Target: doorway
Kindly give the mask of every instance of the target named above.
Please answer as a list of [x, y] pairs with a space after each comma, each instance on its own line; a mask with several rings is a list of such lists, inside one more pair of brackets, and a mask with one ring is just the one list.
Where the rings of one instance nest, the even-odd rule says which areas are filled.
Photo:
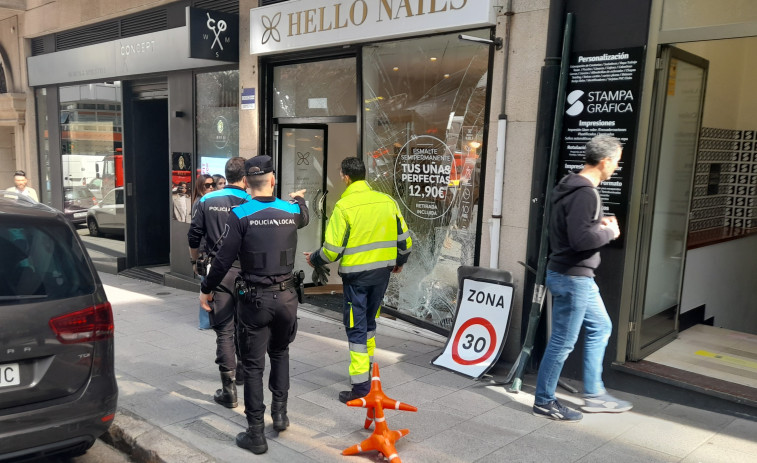
[[633, 315], [633, 330], [629, 338], [631, 359], [638, 360], [674, 339], [677, 334], [681, 292], [686, 256], [692, 185], [707, 77], [708, 64], [707, 60], [669, 45], [661, 50], [662, 65], [657, 73], [655, 103], [655, 116], [653, 120], [650, 162], [647, 170], [644, 196], [648, 199], [642, 225], [642, 247], [645, 251], [640, 268], [647, 268], [640, 274], [638, 303]]
[[[298, 249], [305, 251], [316, 251], [322, 244], [327, 222], [335, 204], [346, 189], [339, 176], [342, 159], [356, 155], [357, 133], [354, 121], [349, 123], [305, 124], [291, 124], [281, 123], [278, 127], [278, 159], [277, 163], [280, 167], [279, 180], [279, 195], [286, 200], [289, 193], [306, 188], [305, 199], [310, 215], [310, 224], [298, 231]], [[295, 260], [294, 270], [305, 270], [305, 285], [314, 283], [309, 267], [302, 254], [298, 253]], [[336, 275], [336, 264], [331, 264], [330, 269], [331, 275]]]
[[127, 213], [126, 240], [126, 267], [140, 267], [164, 265], [169, 264], [170, 234], [171, 201], [168, 124], [168, 100], [153, 88], [146, 94], [140, 91], [140, 87], [133, 84], [128, 86], [131, 91], [124, 93], [132, 97], [125, 100], [124, 123], [127, 142], [124, 148], [124, 172], [126, 187], [125, 209]]

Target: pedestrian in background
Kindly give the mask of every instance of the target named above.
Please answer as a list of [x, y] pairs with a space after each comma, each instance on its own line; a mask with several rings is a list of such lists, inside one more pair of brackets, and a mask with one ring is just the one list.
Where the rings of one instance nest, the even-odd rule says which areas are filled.
[[212, 177], [215, 183], [215, 188], [216, 190], [220, 190], [224, 189], [227, 183], [227, 179], [222, 175], [218, 174], [216, 174], [212, 176]]
[[[201, 197], [198, 201], [188, 234], [188, 240], [191, 262], [198, 274], [203, 275], [207, 274], [207, 262], [214, 257], [222, 245], [229, 213], [236, 207], [252, 199], [246, 191], [247, 185], [245, 175], [245, 159], [241, 157], [233, 157], [227, 161], [225, 168], [226, 176], [230, 182], [227, 188], [210, 192]], [[234, 261], [219, 285], [223, 290], [218, 292], [209, 310], [204, 306], [200, 306], [209, 316], [209, 323], [216, 334], [216, 362], [220, 372], [222, 386], [214, 395], [214, 401], [230, 409], [238, 405], [235, 380], [241, 381], [243, 377], [241, 362], [237, 361], [237, 345], [236, 334], [237, 330], [236, 299], [233, 293], [235, 280], [239, 275], [240, 262]], [[199, 260], [201, 255], [205, 256], [205, 260]]]
[[182, 222], [191, 223], [191, 201], [187, 190], [187, 186], [186, 182], [179, 182], [172, 194], [173, 206], [173, 219]]
[[609, 179], [618, 167], [623, 149], [618, 139], [604, 134], [593, 137], [586, 145], [584, 167], [578, 174], [568, 173], [553, 190], [549, 234], [551, 252], [547, 269], [546, 285], [552, 295], [552, 331], [538, 371], [533, 414], [561, 421], [578, 421], [583, 418], [581, 413], [559, 403], [555, 396], [557, 384], [565, 361], [575, 345], [582, 327], [586, 333], [583, 364], [583, 389], [585, 404], [581, 409], [586, 412], [622, 412], [632, 409], [632, 404], [607, 394], [601, 377], [605, 351], [612, 329], [612, 325], [594, 279], [594, 272], [600, 263], [599, 249], [620, 236], [619, 224], [614, 216], [604, 216], [601, 198], [597, 187], [601, 182]]
[[297, 329], [297, 297], [292, 273], [297, 243], [297, 230], [307, 225], [309, 217], [302, 190], [290, 194], [292, 201], [285, 201], [274, 197], [275, 176], [271, 156], [263, 155], [246, 160], [247, 184], [254, 199], [233, 209], [229, 216], [223, 245], [213, 261], [207, 277], [201, 284], [200, 303], [208, 311], [210, 307], [208, 303], [219, 296], [216, 290], [222, 282], [223, 277], [238, 255], [241, 267], [241, 278], [236, 290], [239, 295], [238, 315], [239, 325], [239, 346], [244, 368], [244, 400], [248, 429], [235, 437], [237, 445], [256, 454], [266, 453], [268, 447], [264, 433], [263, 371], [267, 351], [271, 364], [268, 386], [272, 394], [271, 413], [274, 430], [281, 432], [288, 428], [287, 405], [289, 385], [289, 344], [294, 340]]
[[34, 189], [28, 186], [28, 180], [24, 171], [22, 170], [18, 170], [14, 172], [14, 187], [8, 187], [6, 191], [12, 191], [17, 193], [28, 197], [38, 202], [39, 200], [37, 193]]
[[343, 320], [349, 343], [350, 360], [349, 371], [351, 390], [339, 392], [339, 399], [342, 403], [367, 395], [370, 390], [370, 370], [375, 350], [376, 321], [391, 273], [399, 273], [409, 257], [412, 242], [408, 228], [396, 202], [388, 195], [372, 190], [365, 180], [366, 169], [362, 160], [354, 156], [342, 160], [340, 178], [348, 186], [336, 204], [328, 223], [322, 248], [314, 252], [303, 253], [312, 267], [319, 267], [341, 259], [338, 271], [343, 280], [344, 296]]
[[[200, 199], [206, 194], [214, 190], [215, 184], [212, 176], [205, 174], [200, 174], [196, 177], [195, 186], [192, 198], [192, 217], [193, 217]], [[208, 312], [201, 307], [199, 307], [198, 319], [199, 321], [198, 329], [203, 330], [211, 329]], [[202, 242], [200, 247], [203, 247]]]

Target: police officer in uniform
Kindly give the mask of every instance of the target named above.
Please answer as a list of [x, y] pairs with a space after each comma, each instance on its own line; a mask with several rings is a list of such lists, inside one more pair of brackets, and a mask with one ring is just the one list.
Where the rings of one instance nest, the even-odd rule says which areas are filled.
[[[191, 262], [195, 267], [195, 272], [200, 275], [205, 275], [207, 271], [207, 256], [214, 257], [221, 245], [222, 237], [230, 211], [235, 207], [252, 199], [246, 191], [245, 159], [241, 157], [233, 157], [226, 162], [225, 171], [229, 184], [227, 188], [209, 193], [200, 198], [195, 209], [188, 235]], [[217, 390], [214, 396], [216, 402], [228, 408], [233, 408], [238, 405], [235, 379], [239, 382], [242, 378], [241, 364], [236, 361], [236, 301], [232, 294], [235, 279], [240, 274], [238, 261], [223, 278], [220, 284], [224, 289], [218, 292], [211, 307], [206, 308], [209, 312], [210, 323], [216, 334], [216, 363], [219, 367], [221, 378], [222, 388]], [[201, 254], [206, 257], [199, 260]]]
[[258, 454], [266, 453], [268, 447], [264, 433], [263, 372], [265, 365], [265, 355], [267, 351], [271, 364], [268, 387], [272, 393], [271, 415], [274, 429], [281, 432], [290, 425], [286, 413], [289, 384], [289, 346], [296, 334], [297, 297], [292, 274], [297, 242], [297, 230], [307, 225], [309, 214], [303, 197], [305, 189], [290, 194], [292, 201], [284, 201], [273, 196], [275, 181], [272, 159], [265, 154], [247, 160], [245, 164], [249, 189], [254, 199], [232, 210], [223, 244], [212, 264], [207, 277], [201, 286], [200, 303], [204, 307], [218, 295], [215, 291], [235, 258], [239, 256], [241, 267], [241, 278], [234, 289], [239, 296], [238, 312], [239, 320], [239, 344], [244, 370], [244, 393], [245, 413], [249, 427], [235, 438], [237, 445]]

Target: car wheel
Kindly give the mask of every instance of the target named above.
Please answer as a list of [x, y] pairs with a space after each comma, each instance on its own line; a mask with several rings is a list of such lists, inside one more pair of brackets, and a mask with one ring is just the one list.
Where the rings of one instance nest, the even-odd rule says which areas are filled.
[[99, 229], [98, 225], [95, 219], [91, 217], [87, 219], [87, 226], [89, 230], [90, 236], [95, 237], [101, 236], [102, 234]]

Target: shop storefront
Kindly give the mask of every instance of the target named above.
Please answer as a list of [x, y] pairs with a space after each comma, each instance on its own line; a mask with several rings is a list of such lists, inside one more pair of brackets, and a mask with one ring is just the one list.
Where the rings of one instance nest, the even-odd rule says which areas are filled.
[[[194, 278], [185, 244], [197, 174], [223, 174], [226, 159], [239, 155], [238, 50], [238, 15], [227, 12], [192, 8], [182, 2], [95, 25], [38, 38], [36, 52], [28, 60], [29, 84], [35, 91], [42, 201], [66, 211], [75, 223], [87, 227], [90, 237], [117, 238], [102, 242], [103, 247], [124, 253], [117, 269], [168, 265], [176, 278]], [[97, 30], [101, 37], [115, 36], [113, 40], [91, 40]]]
[[[261, 147], [277, 157], [280, 194], [306, 187], [306, 199], [312, 211], [311, 224], [300, 232], [299, 247], [305, 250], [320, 247], [327, 220], [344, 189], [339, 177], [340, 160], [358, 155], [367, 163], [367, 179], [373, 188], [388, 194], [397, 201], [409, 225], [414, 243], [412, 257], [402, 273], [392, 277], [385, 303], [403, 317], [445, 331], [454, 319], [457, 291], [457, 267], [478, 264], [481, 221], [482, 166], [485, 162], [496, 14], [491, 1], [485, 6], [459, 0], [391, 9], [387, 2], [354, 2], [352, 6], [307, 2], [286, 2], [250, 10], [250, 53], [258, 58], [261, 77]], [[334, 265], [328, 284], [341, 284]], [[300, 256], [295, 268], [309, 268]]]
[[[563, 22], [568, 12], [575, 16], [569, 67], [560, 151], [560, 174], [580, 167], [582, 144], [596, 133], [609, 133], [622, 139], [625, 148], [618, 173], [599, 187], [608, 213], [618, 216], [622, 238], [602, 249], [602, 263], [596, 279], [615, 328], [604, 361], [622, 370], [701, 391], [718, 390], [728, 395], [751, 382], [757, 321], [753, 277], [755, 244], [757, 192], [755, 91], [751, 75], [757, 50], [757, 8], [752, 2], [733, 2], [727, 7], [703, 1], [659, 0], [614, 5], [599, 11], [593, 1], [570, 0], [558, 16]], [[581, 378], [581, 346], [563, 370], [566, 375]]]

